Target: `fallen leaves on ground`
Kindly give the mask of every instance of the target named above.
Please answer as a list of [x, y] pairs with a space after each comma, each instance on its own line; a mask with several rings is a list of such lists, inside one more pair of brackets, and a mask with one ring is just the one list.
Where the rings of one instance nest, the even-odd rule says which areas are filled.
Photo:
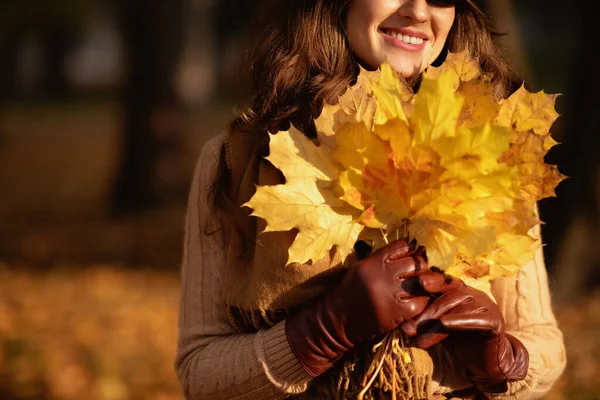
[[178, 301], [178, 278], [176, 274], [154, 270], [123, 270], [115, 266], [95, 266], [82, 269], [61, 269], [44, 272], [9, 269], [0, 265], [0, 393], [5, 390], [17, 399], [98, 400], [179, 400], [183, 399], [174, 370]]
[[[11, 393], [12, 397], [1, 397], [5, 400], [184, 400], [173, 367], [177, 337], [177, 322], [179, 294], [179, 274], [168, 271], [120, 268], [116, 265], [103, 265], [58, 269], [43, 272], [22, 268], [9, 268], [0, 264], [0, 394]], [[556, 314], [567, 345], [567, 370], [544, 399], [549, 400], [591, 400], [600, 398], [600, 383], [596, 378], [600, 370], [600, 296], [600, 291], [577, 303], [557, 309]]]

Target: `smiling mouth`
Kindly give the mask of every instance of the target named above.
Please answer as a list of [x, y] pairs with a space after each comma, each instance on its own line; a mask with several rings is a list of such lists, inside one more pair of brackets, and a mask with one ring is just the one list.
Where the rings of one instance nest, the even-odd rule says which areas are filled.
[[407, 34], [403, 34], [397, 31], [384, 28], [380, 28], [380, 32], [393, 37], [400, 41], [408, 44], [417, 45], [421, 45], [426, 39], [421, 37], [413, 36]]

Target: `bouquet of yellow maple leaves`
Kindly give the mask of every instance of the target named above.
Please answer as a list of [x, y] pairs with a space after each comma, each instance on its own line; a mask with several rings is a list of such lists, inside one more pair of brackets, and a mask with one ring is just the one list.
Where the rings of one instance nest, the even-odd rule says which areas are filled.
[[[544, 163], [544, 155], [557, 143], [550, 135], [550, 128], [558, 116], [554, 106], [557, 95], [529, 92], [523, 86], [506, 99], [494, 101], [489, 83], [476, 62], [463, 53], [450, 53], [445, 63], [437, 68], [430, 67], [424, 74], [419, 90], [415, 94], [386, 62], [375, 72], [361, 70], [357, 83], [341, 96], [337, 105], [326, 105], [315, 123], [318, 135], [317, 141], [312, 141], [295, 128], [270, 136], [270, 161], [286, 178], [285, 184], [261, 187], [246, 205], [267, 222], [266, 231], [299, 230], [289, 252], [289, 262], [303, 263], [320, 259], [335, 245], [345, 257], [351, 252], [358, 239], [370, 240], [375, 249], [384, 245], [389, 235], [405, 232], [426, 248], [429, 263], [463, 280], [468, 284], [489, 292], [489, 281], [498, 277], [509, 276], [531, 260], [541, 243], [534, 229], [540, 222], [536, 210], [536, 201], [554, 195], [555, 187], [565, 178], [555, 166]], [[379, 350], [397, 352], [397, 335]]]

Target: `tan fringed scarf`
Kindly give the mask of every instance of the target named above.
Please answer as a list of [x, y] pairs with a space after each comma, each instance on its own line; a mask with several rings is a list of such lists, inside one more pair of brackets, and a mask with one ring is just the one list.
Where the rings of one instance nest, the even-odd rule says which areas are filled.
[[[290, 312], [329, 290], [340, 279], [351, 260], [343, 263], [340, 254], [334, 249], [321, 260], [308, 264], [287, 264], [288, 250], [295, 238], [295, 232], [272, 232], [256, 234], [264, 229], [264, 221], [248, 216], [250, 210], [240, 209], [241, 213], [233, 216], [236, 220], [225, 233], [226, 253], [225, 293], [231, 321], [240, 332], [255, 332], [260, 329], [269, 327], [284, 319]], [[254, 194], [256, 185], [272, 185], [284, 183], [282, 174], [263, 158], [268, 152], [268, 134], [261, 135], [241, 133], [232, 130], [226, 136], [224, 145], [231, 190], [230, 194], [237, 204], [245, 204]], [[298, 399], [351, 399], [360, 391], [364, 375], [372, 359], [371, 345], [363, 345], [346, 355], [328, 372], [314, 381], [307, 393], [292, 398]], [[410, 353], [413, 361], [407, 365], [401, 365], [398, 371], [402, 383], [397, 392], [396, 399], [401, 400], [429, 399], [433, 396], [428, 392], [433, 371], [433, 361], [426, 351], [410, 347]], [[364, 399], [383, 399], [392, 398], [389, 385], [377, 381]]]

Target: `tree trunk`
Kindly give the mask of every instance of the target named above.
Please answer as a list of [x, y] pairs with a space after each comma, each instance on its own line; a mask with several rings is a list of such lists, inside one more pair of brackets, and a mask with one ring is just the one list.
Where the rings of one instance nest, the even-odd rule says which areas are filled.
[[184, 116], [182, 106], [175, 89], [175, 77], [183, 42], [184, 0], [148, 0], [144, 1], [122, 0], [117, 3], [123, 40], [126, 73], [123, 85], [122, 98], [123, 124], [120, 166], [115, 184], [113, 210], [115, 214], [146, 210], [165, 204], [177, 189], [181, 191], [182, 172], [178, 162], [181, 151]]
[[576, 12], [578, 4], [582, 19], [579, 27], [573, 25], [572, 29], [580, 29], [579, 34], [574, 36], [578, 40], [579, 48], [571, 68], [575, 73], [569, 74], [572, 79], [563, 97], [568, 101], [565, 106], [565, 111], [561, 117], [563, 129], [561, 144], [555, 147], [548, 156], [548, 163], [558, 164], [561, 172], [570, 177], [559, 185], [556, 191], [558, 198], [541, 201], [540, 213], [550, 222], [544, 228], [548, 259], [554, 260], [553, 270], [557, 303], [566, 303], [586, 294], [589, 288], [598, 283], [598, 274], [600, 263], [600, 250], [597, 244], [600, 222], [599, 204], [600, 196], [600, 161], [598, 157], [600, 146], [600, 115], [597, 110], [597, 97], [600, 92], [600, 82], [596, 77], [596, 65], [590, 62], [589, 48], [595, 48], [600, 36], [595, 26], [595, 14], [585, 11], [580, 2], [576, 2], [569, 7], [570, 12]]
[[217, 43], [213, 14], [218, 2], [211, 0], [190, 0], [190, 7], [187, 17], [187, 29], [185, 35], [185, 42], [183, 54], [180, 64], [177, 83], [178, 87], [178, 92], [187, 105], [191, 108], [202, 106], [214, 96], [216, 90], [217, 74], [224, 67], [215, 61], [224, 49], [214, 47]]
[[7, 100], [12, 99], [18, 94], [18, 83], [19, 79], [18, 72], [18, 54], [24, 32], [17, 27], [12, 27], [6, 32], [4, 36], [0, 37], [0, 103]]
[[214, 60], [218, 74], [218, 82], [219, 88], [224, 91], [235, 92], [240, 89], [236, 86], [240, 58], [242, 55], [244, 43], [243, 36], [247, 31], [257, 9], [265, 0], [217, 0], [214, 14], [215, 44], [216, 51]]
[[40, 35], [42, 46], [44, 67], [43, 68], [43, 79], [40, 89], [40, 93], [43, 97], [51, 99], [61, 99], [66, 97], [70, 91], [70, 86], [65, 68], [65, 60], [70, 51], [75, 44], [75, 32], [72, 30], [52, 25]]

